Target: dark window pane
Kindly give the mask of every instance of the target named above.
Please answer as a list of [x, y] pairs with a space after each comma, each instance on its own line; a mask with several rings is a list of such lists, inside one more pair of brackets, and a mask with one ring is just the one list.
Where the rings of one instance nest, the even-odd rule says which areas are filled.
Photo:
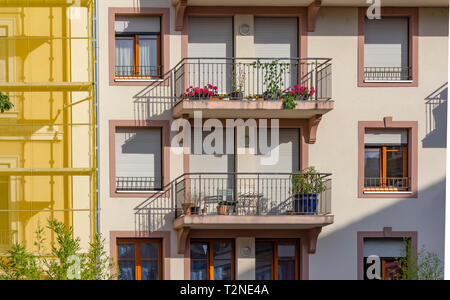
[[121, 259], [134, 259], [135, 257], [135, 245], [133, 244], [118, 244], [118, 258]]
[[191, 259], [191, 280], [207, 280], [207, 262], [205, 261], [192, 261]]
[[158, 261], [141, 261], [141, 280], [157, 280], [159, 279], [159, 275], [158, 268], [159, 264]]
[[231, 280], [231, 262], [227, 260], [215, 260], [214, 263], [214, 280]]
[[120, 261], [118, 262], [120, 274], [119, 280], [135, 280], [135, 262], [133, 261]]
[[214, 259], [231, 259], [231, 243], [214, 243], [213, 247], [214, 255]]
[[255, 252], [257, 261], [258, 260], [267, 260], [272, 261], [273, 257], [273, 244], [271, 243], [256, 243]]
[[375, 148], [366, 148], [365, 155], [365, 160], [364, 164], [365, 168], [365, 185], [366, 187], [375, 186], [379, 186], [380, 182], [379, 180], [380, 176], [380, 154], [379, 149]]
[[286, 245], [280, 244], [282, 245], [278, 245], [278, 257], [281, 258], [295, 258], [295, 245]]
[[145, 243], [141, 244], [141, 258], [146, 259], [158, 259], [159, 257], [159, 244], [157, 243]]
[[386, 171], [388, 179], [390, 177], [403, 177], [404, 175], [404, 156], [402, 148], [396, 147], [397, 151], [388, 151], [392, 149], [393, 148], [389, 148], [386, 155], [387, 161], [386, 166], [387, 170]]
[[256, 263], [255, 278], [257, 280], [271, 280], [272, 278], [272, 261], [258, 261], [257, 259]]
[[279, 261], [278, 264], [278, 280], [295, 280], [295, 261]]
[[207, 244], [195, 243], [194, 243], [190, 245], [191, 259], [207, 259], [207, 252], [208, 248]]

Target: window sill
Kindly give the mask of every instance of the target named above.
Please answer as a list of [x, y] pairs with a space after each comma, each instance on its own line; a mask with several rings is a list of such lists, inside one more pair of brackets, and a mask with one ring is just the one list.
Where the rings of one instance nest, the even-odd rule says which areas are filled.
[[393, 195], [398, 194], [412, 194], [412, 192], [410, 191], [363, 191], [364, 194], [395, 194]]
[[123, 191], [116, 191], [116, 193], [121, 194], [145, 194], [143, 195], [148, 194], [164, 193], [164, 191], [158, 190], [139, 191], [138, 191], [127, 190]]
[[162, 82], [165, 80], [161, 79], [139, 79], [133, 78], [131, 79], [114, 79], [115, 82]]
[[413, 83], [413, 80], [366, 80], [365, 78], [364, 83], [403, 83], [408, 84]]

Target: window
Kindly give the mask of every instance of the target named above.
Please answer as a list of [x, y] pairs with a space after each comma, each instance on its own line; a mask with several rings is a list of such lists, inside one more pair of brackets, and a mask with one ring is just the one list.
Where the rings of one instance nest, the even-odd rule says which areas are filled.
[[392, 81], [411, 80], [411, 69], [409, 63], [409, 17], [384, 17], [381, 19], [374, 19], [372, 20], [365, 18], [364, 70], [364, 77], [365, 81]]
[[[400, 274], [400, 269], [398, 263], [399, 259], [405, 256], [406, 252], [405, 241], [400, 238], [365, 238], [363, 247], [364, 255], [364, 260], [363, 264], [364, 268], [364, 280], [372, 280], [376, 279], [374, 273], [378, 274], [382, 280], [395, 280]], [[369, 259], [369, 256], [375, 256], [379, 257], [379, 265], [373, 265], [377, 263]], [[380, 269], [376, 270], [373, 267], [377, 267]]]
[[408, 129], [366, 129], [364, 137], [365, 150], [364, 151], [364, 191], [409, 191], [410, 185], [408, 175]]
[[145, 192], [161, 190], [163, 177], [162, 170], [162, 128], [147, 128], [117, 127], [115, 133], [116, 189], [117, 192]]
[[159, 78], [162, 76], [161, 55], [161, 17], [143, 16], [136, 17], [124, 16], [116, 16], [115, 23], [115, 38], [116, 44], [115, 46], [116, 56], [115, 79], [146, 79]]
[[192, 241], [190, 245], [191, 270], [191, 274], [190, 276], [191, 280], [234, 280], [234, 244], [232, 240], [207, 240], [205, 241]]
[[295, 280], [299, 279], [299, 270], [298, 243], [295, 241], [256, 241], [255, 246], [256, 261], [255, 280]]
[[131, 240], [124, 239], [122, 240], [118, 240], [117, 249], [117, 257], [120, 274], [119, 280], [158, 280], [162, 279], [162, 251], [161, 240], [147, 240], [143, 239]]

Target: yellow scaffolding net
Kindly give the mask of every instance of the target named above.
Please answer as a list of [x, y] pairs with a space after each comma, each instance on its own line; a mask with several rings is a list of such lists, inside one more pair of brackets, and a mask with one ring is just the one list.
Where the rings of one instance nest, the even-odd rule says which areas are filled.
[[[74, 0], [0, 0], [0, 92], [8, 96], [14, 107], [0, 114], [0, 255], [4, 254], [14, 242], [26, 245], [29, 251], [34, 251], [33, 243], [36, 229], [47, 225], [47, 218], [57, 219], [74, 228], [74, 236], [81, 238], [83, 247], [87, 247], [95, 228], [96, 181], [95, 130], [93, 69], [94, 63], [92, 40], [94, 1]], [[46, 243], [54, 243], [54, 236], [47, 230]]]

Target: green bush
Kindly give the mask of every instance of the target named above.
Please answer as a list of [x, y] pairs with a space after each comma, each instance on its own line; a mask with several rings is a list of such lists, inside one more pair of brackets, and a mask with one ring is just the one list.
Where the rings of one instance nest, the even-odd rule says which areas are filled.
[[3, 113], [10, 110], [14, 107], [14, 104], [9, 100], [9, 96], [5, 94], [0, 91], [0, 112]]
[[38, 251], [38, 255], [27, 253], [25, 246], [18, 244], [13, 245], [8, 252], [8, 256], [0, 259], [0, 280], [110, 280], [118, 278], [118, 272], [112, 259], [108, 257], [104, 248], [104, 241], [100, 235], [95, 235], [94, 239], [89, 245], [89, 249], [87, 253], [81, 253], [80, 238], [73, 238], [73, 231], [71, 227], [67, 228], [63, 223], [55, 220], [49, 220], [47, 228], [56, 235], [56, 244], [52, 245], [50, 254], [44, 254], [44, 229], [39, 227], [35, 234], [35, 241], [34, 245]]

